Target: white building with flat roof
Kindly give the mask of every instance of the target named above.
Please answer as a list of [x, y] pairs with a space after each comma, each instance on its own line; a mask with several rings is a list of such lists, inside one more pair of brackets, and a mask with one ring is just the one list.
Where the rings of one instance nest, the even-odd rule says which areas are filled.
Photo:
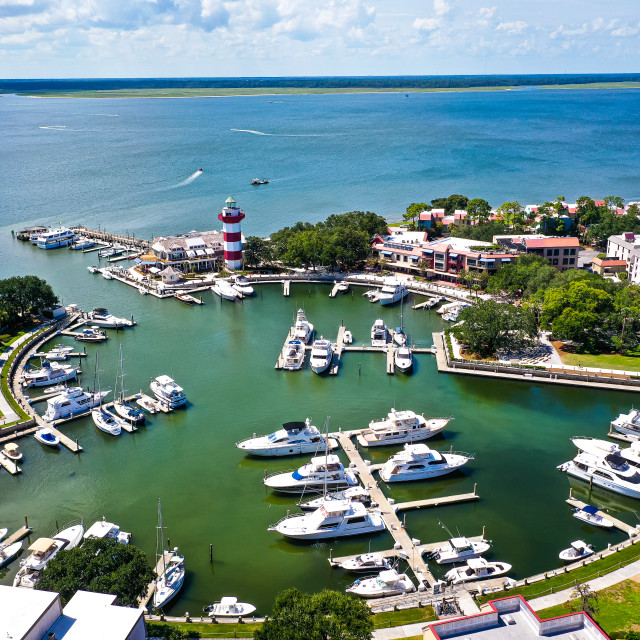
[[607, 243], [607, 250], [606, 255], [610, 258], [615, 258], [627, 261], [627, 272], [629, 281], [634, 284], [640, 284], [640, 234], [635, 234], [630, 232], [619, 235], [610, 236]]

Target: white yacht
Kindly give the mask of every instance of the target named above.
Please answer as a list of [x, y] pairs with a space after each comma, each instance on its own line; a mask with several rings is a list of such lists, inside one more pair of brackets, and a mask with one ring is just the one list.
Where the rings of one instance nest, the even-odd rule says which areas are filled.
[[10, 545], [0, 545], [0, 568], [12, 562], [21, 550], [22, 548], [22, 541], [18, 541]]
[[398, 411], [393, 407], [385, 419], [370, 422], [368, 428], [361, 431], [357, 438], [359, 444], [364, 447], [402, 444], [422, 441], [430, 438], [441, 432], [453, 418], [426, 418], [410, 410]]
[[90, 325], [99, 327], [116, 329], [126, 327], [131, 327], [135, 325], [133, 318], [130, 320], [116, 317], [109, 313], [107, 309], [103, 308], [96, 308], [86, 314], [86, 319]]
[[416, 591], [415, 585], [406, 574], [400, 574], [394, 569], [389, 569], [381, 572], [376, 576], [371, 578], [356, 580], [346, 591], [365, 598], [376, 598], [388, 596], [395, 596]]
[[100, 270], [100, 272], [103, 278], [107, 280], [113, 280], [114, 278], [113, 272], [108, 268], [104, 268]]
[[87, 237], [83, 236], [77, 236], [71, 245], [69, 245], [69, 249], [74, 250], [82, 250], [90, 248], [95, 245], [95, 241]]
[[397, 369], [402, 372], [405, 373], [409, 371], [413, 368], [413, 352], [411, 348], [407, 346], [402, 346], [395, 349], [394, 360], [394, 364]]
[[34, 588], [40, 577], [40, 573], [51, 559], [62, 549], [70, 550], [79, 545], [85, 532], [82, 524], [75, 524], [57, 532], [50, 538], [39, 538], [29, 547], [30, 555], [20, 562], [21, 566], [14, 579], [13, 586], [18, 587]]
[[40, 369], [31, 369], [29, 365], [25, 366], [24, 371], [20, 379], [21, 382], [24, 387], [43, 387], [58, 384], [66, 381], [75, 378], [78, 372], [78, 368], [70, 365], [62, 365], [55, 362], [43, 361]]
[[313, 512], [289, 515], [267, 529], [271, 531], [275, 531], [286, 537], [302, 540], [311, 540], [328, 539], [374, 533], [385, 529], [385, 525], [379, 510], [367, 509], [361, 502], [341, 501], [328, 501]]
[[255, 612], [256, 608], [254, 605], [248, 603], [238, 602], [237, 597], [222, 597], [220, 601], [204, 607], [203, 611], [213, 617], [239, 617], [249, 615]]
[[285, 349], [285, 358], [284, 360], [283, 369], [290, 371], [300, 370], [303, 366], [306, 353], [305, 344], [299, 340], [289, 340]]
[[467, 561], [466, 565], [454, 568], [448, 571], [445, 575], [445, 579], [455, 584], [459, 584], [468, 581], [493, 578], [506, 573], [511, 570], [512, 566], [510, 564], [502, 562], [489, 562], [483, 558], [475, 558]]
[[349, 345], [353, 343], [353, 336], [351, 331], [349, 330], [345, 330], [343, 336], [343, 342], [345, 345]]
[[40, 428], [34, 434], [34, 438], [41, 443], [47, 446], [56, 447], [59, 445], [59, 437], [53, 432], [47, 428]]
[[84, 539], [96, 538], [101, 539], [112, 539], [123, 544], [129, 544], [131, 537], [131, 533], [121, 531], [118, 525], [106, 521], [103, 516], [103, 519], [96, 522], [84, 532]]
[[69, 387], [57, 396], [47, 399], [47, 409], [42, 418], [49, 422], [69, 417], [87, 412], [100, 404], [103, 398], [108, 395], [111, 391], [84, 391], [82, 387]]
[[100, 273], [100, 270], [98, 266], [92, 265], [90, 266], [88, 266], [87, 269], [91, 274], [95, 274]]
[[73, 353], [74, 347], [72, 346], [60, 344], [56, 344], [53, 349], [45, 353], [45, 358], [50, 361], [63, 361], [68, 359], [71, 353]]
[[356, 476], [350, 471], [345, 469], [337, 455], [332, 454], [324, 456], [315, 457], [308, 463], [293, 471], [276, 473], [266, 477], [262, 482], [268, 487], [282, 493], [301, 493], [309, 491], [337, 490], [346, 489], [358, 484]]
[[[316, 453], [321, 449], [325, 449], [325, 438], [315, 426], [311, 425], [311, 421], [307, 418], [305, 422], [288, 422], [283, 424], [282, 428], [268, 435], [256, 437], [255, 433], [252, 438], [243, 440], [237, 443], [236, 447], [252, 455], [266, 457], [296, 455], [307, 453]], [[337, 440], [329, 437], [328, 444], [329, 451], [338, 448]]]
[[298, 309], [297, 314], [296, 322], [292, 329], [292, 336], [294, 340], [300, 341], [306, 345], [311, 339], [313, 335], [313, 324], [309, 323], [307, 320], [303, 309]]
[[385, 324], [382, 319], [377, 319], [372, 326], [371, 333], [371, 345], [375, 347], [386, 347], [388, 340], [388, 330]]
[[573, 444], [581, 451], [585, 451], [597, 455], [619, 454], [631, 467], [636, 467], [640, 472], [640, 441], [632, 441], [629, 447], [624, 448], [617, 444], [612, 443], [609, 441], [588, 437], [576, 437], [572, 439]]
[[407, 336], [402, 327], [396, 327], [393, 333], [393, 341], [397, 346], [402, 347], [406, 346], [407, 340]]
[[394, 455], [385, 463], [380, 471], [380, 476], [386, 483], [428, 479], [448, 474], [458, 469], [475, 456], [460, 452], [442, 454], [437, 451], [430, 449], [426, 444], [405, 444], [404, 449]]
[[331, 341], [322, 338], [314, 341], [310, 357], [310, 365], [312, 370], [317, 374], [321, 374], [329, 368], [331, 364], [333, 356], [333, 347]]
[[43, 249], [54, 249], [71, 245], [75, 238], [75, 234], [72, 230], [61, 227], [57, 229], [51, 229], [39, 235], [36, 243], [37, 247]]
[[153, 608], [159, 609], [169, 603], [177, 594], [183, 586], [185, 575], [185, 568], [184, 557], [178, 555], [178, 548], [176, 547], [170, 552], [165, 552], [165, 559], [159, 576], [156, 581], [156, 586], [153, 597]]
[[640, 438], [640, 410], [632, 409], [627, 414], [621, 413], [615, 420], [611, 422], [611, 426], [617, 431], [634, 438]]
[[238, 292], [228, 281], [221, 279], [217, 279], [211, 288], [212, 292], [222, 298], [231, 301], [235, 301], [238, 296]]
[[124, 376], [125, 378], [122, 346], [120, 346], [120, 354], [118, 366], [118, 373], [116, 379], [116, 396], [113, 405], [114, 410], [116, 414], [127, 422], [133, 425], [139, 425], [145, 422], [146, 418], [145, 413], [140, 409], [127, 402], [125, 397]]
[[344, 281], [342, 281], [339, 283], [336, 281], [333, 282], [337, 285], [337, 291], [341, 293], [347, 293], [349, 290], [349, 283]]
[[588, 544], [581, 540], [573, 541], [570, 547], [561, 551], [559, 555], [559, 559], [568, 562], [573, 562], [588, 557], [594, 553], [594, 549], [593, 545]]
[[390, 569], [393, 564], [392, 559], [385, 557], [378, 553], [365, 553], [336, 564], [338, 567], [348, 571], [364, 573], [369, 572], [378, 572]]
[[360, 485], [357, 485], [344, 490], [326, 493], [325, 495], [315, 498], [315, 497], [299, 503], [296, 505], [303, 511], [313, 511], [329, 502], [341, 501], [360, 502], [366, 507], [377, 506], [377, 503], [373, 503], [369, 491]]
[[121, 420], [116, 416], [101, 406], [99, 408], [93, 409], [91, 413], [95, 426], [100, 430], [110, 435], [116, 436], [120, 435], [122, 428]]
[[102, 342], [107, 341], [108, 337], [105, 331], [101, 331], [97, 326], [93, 327], [87, 328], [75, 335], [75, 340], [83, 342]]
[[183, 389], [175, 383], [173, 379], [166, 375], [161, 375], [152, 380], [150, 384], [151, 390], [159, 401], [167, 405], [172, 409], [181, 406], [186, 405], [187, 399]]
[[408, 290], [405, 285], [395, 278], [386, 278], [382, 288], [378, 296], [378, 300], [380, 304], [386, 306], [397, 302], [403, 299], [408, 294]]
[[490, 543], [484, 540], [476, 541], [472, 541], [464, 537], [454, 537], [449, 540], [442, 546], [435, 549], [429, 554], [428, 559], [441, 564], [464, 561], [478, 557], [490, 549]]
[[573, 517], [589, 524], [607, 529], [612, 529], [614, 525], [612, 521], [599, 514], [599, 510], [595, 507], [590, 505], [586, 505], [581, 508], [576, 507], [572, 512]]
[[232, 277], [232, 287], [237, 291], [244, 296], [249, 296], [254, 294], [254, 289], [251, 285], [249, 281], [245, 276], [241, 275], [236, 275]]

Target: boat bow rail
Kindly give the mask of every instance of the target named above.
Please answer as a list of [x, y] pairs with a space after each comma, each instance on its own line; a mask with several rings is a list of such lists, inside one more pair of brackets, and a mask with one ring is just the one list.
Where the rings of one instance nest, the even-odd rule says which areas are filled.
[[[296, 469], [291, 469], [279, 471], [274, 472], [264, 476], [264, 480], [267, 480], [280, 475], [289, 474], [293, 474], [297, 472], [299, 468], [294, 468]], [[297, 475], [300, 477], [295, 479], [300, 479], [304, 476], [299, 476], [299, 474]]]
[[268, 531], [275, 530], [278, 525], [285, 521], [290, 520], [293, 518], [297, 518], [304, 517], [309, 515], [309, 513], [294, 513], [283, 517], [275, 523], [268, 527]]
[[60, 533], [66, 529], [77, 526], [81, 526], [84, 528], [84, 518], [77, 518], [59, 527], [51, 537], [53, 538]]

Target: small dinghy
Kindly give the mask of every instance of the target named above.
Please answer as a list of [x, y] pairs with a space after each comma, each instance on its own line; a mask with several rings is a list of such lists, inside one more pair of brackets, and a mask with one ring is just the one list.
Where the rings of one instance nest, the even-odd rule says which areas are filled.
[[365, 553], [337, 564], [338, 567], [351, 572], [378, 572], [391, 569], [393, 563], [392, 559], [383, 557], [380, 553]]
[[573, 541], [570, 547], [561, 551], [558, 558], [566, 562], [571, 562], [585, 558], [593, 554], [594, 553], [594, 549], [593, 545], [588, 544], [581, 540]]
[[34, 434], [34, 438], [43, 444], [48, 446], [55, 447], [59, 446], [59, 437], [50, 430], [46, 428], [41, 428]]
[[[17, 443], [11, 442], [12, 443], [7, 443], [2, 451], [4, 455], [13, 461], [18, 461], [22, 459], [23, 455], [19, 448]], [[0, 536], [0, 541], [3, 537], [5, 536]]]
[[240, 617], [252, 614], [257, 608], [253, 605], [248, 603], [238, 602], [236, 597], [222, 597], [220, 601], [204, 607], [203, 611], [214, 617]]
[[592, 525], [604, 528], [613, 528], [613, 522], [610, 520], [598, 514], [599, 511], [596, 507], [588, 505], [583, 506], [585, 507], [573, 509], [573, 517]]

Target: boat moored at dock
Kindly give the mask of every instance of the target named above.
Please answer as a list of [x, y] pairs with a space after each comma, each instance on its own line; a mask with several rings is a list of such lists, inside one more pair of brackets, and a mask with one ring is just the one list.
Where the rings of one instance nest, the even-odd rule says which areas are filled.
[[75, 238], [75, 234], [72, 230], [61, 227], [56, 229], [50, 229], [37, 237], [36, 246], [41, 249], [53, 249], [68, 246], [72, 244]]
[[75, 335], [75, 340], [83, 342], [103, 342], [108, 339], [107, 332], [99, 330], [98, 326], [94, 326], [87, 329], [84, 329], [79, 333]]
[[10, 564], [14, 560], [21, 550], [23, 545], [23, 541], [19, 541], [9, 545], [0, 545], [0, 568], [5, 567], [3, 566]]
[[92, 409], [100, 404], [103, 398], [111, 392], [109, 391], [84, 391], [82, 387], [68, 387], [58, 395], [47, 399], [47, 410], [43, 415], [43, 419], [48, 422], [69, 418], [76, 415], [88, 413]]
[[296, 504], [303, 511], [313, 511], [327, 503], [335, 501], [340, 501], [361, 502], [365, 507], [376, 506], [372, 501], [371, 496], [369, 491], [360, 485], [357, 485], [341, 491], [330, 492], [320, 497], [312, 498]]
[[409, 372], [413, 367], [413, 352], [411, 348], [407, 346], [402, 346], [395, 349], [394, 358], [394, 364], [395, 368], [404, 373]]
[[385, 463], [380, 471], [380, 476], [386, 483], [428, 479], [445, 475], [457, 470], [474, 457], [472, 454], [462, 453], [448, 453], [442, 454], [424, 444], [405, 444], [404, 449], [394, 455]]
[[390, 305], [398, 302], [408, 295], [408, 290], [404, 284], [394, 277], [390, 277], [385, 279], [383, 286], [377, 297], [377, 301], [384, 306]]
[[19, 449], [19, 445], [14, 442], [10, 442], [5, 444], [4, 448], [2, 450], [2, 454], [14, 462], [23, 459], [23, 454]]
[[255, 612], [256, 608], [254, 605], [248, 603], [238, 602], [237, 597], [222, 597], [220, 601], [204, 607], [203, 612], [207, 613], [212, 617], [235, 617], [240, 618], [244, 616], [250, 615]]
[[455, 537], [450, 539], [442, 546], [436, 548], [429, 554], [428, 559], [433, 560], [439, 564], [443, 564], [464, 561], [478, 557], [490, 549], [490, 543], [484, 540], [477, 540], [473, 541], [463, 537]]
[[365, 553], [333, 565], [345, 570], [356, 573], [361, 573], [380, 572], [392, 568], [393, 562], [390, 558], [387, 558], [378, 553]]
[[96, 522], [90, 527], [86, 531], [83, 536], [85, 540], [93, 538], [102, 539], [112, 539], [123, 544], [129, 544], [132, 533], [121, 531], [119, 526], [113, 523], [106, 521], [103, 516], [103, 519]]
[[594, 549], [593, 545], [588, 544], [581, 540], [573, 541], [570, 547], [561, 551], [559, 554], [559, 559], [565, 562], [573, 562], [588, 557], [594, 553]]
[[358, 443], [365, 447], [393, 445], [416, 442], [430, 438], [439, 434], [453, 418], [426, 418], [410, 410], [398, 411], [393, 407], [385, 419], [377, 421], [371, 421], [368, 428], [361, 431], [357, 437]]
[[624, 434], [633, 438], [640, 439], [640, 410], [632, 409], [627, 413], [621, 413], [616, 419], [611, 422], [611, 427], [620, 433]]
[[299, 340], [289, 340], [286, 345], [284, 362], [282, 366], [283, 369], [290, 371], [300, 370], [303, 366], [306, 353], [305, 346], [303, 342]]
[[40, 428], [34, 434], [34, 438], [39, 442], [47, 446], [53, 447], [57, 447], [60, 441], [58, 436], [49, 429], [47, 428]]
[[315, 340], [313, 344], [310, 356], [310, 367], [315, 374], [320, 374], [327, 370], [331, 364], [333, 356], [333, 346], [330, 340], [326, 340], [322, 336], [319, 340]]
[[381, 572], [376, 576], [371, 578], [356, 580], [346, 591], [365, 598], [377, 598], [389, 596], [396, 596], [413, 592], [417, 589], [414, 584], [406, 574], [400, 574], [394, 569], [389, 569]]
[[314, 326], [307, 321], [305, 313], [303, 309], [299, 308], [297, 312], [296, 321], [291, 331], [292, 338], [306, 345], [311, 339], [313, 335]]
[[371, 333], [371, 346], [378, 347], [386, 347], [389, 337], [388, 329], [382, 319], [377, 319], [372, 326]]
[[29, 388], [34, 387], [41, 387], [55, 385], [67, 381], [76, 377], [79, 369], [70, 365], [62, 365], [55, 362], [43, 361], [40, 369], [31, 369], [29, 365], [25, 366], [23, 373], [20, 379], [21, 384], [25, 387]]
[[91, 239], [84, 236], [77, 236], [71, 245], [69, 245], [69, 249], [74, 250], [83, 250], [88, 249], [95, 246], [95, 241]]
[[243, 296], [250, 296], [254, 294], [254, 289], [251, 285], [248, 279], [243, 275], [233, 275], [232, 278], [232, 282], [231, 286], [238, 292]]
[[512, 567], [510, 564], [502, 562], [489, 562], [483, 558], [475, 558], [467, 561], [466, 565], [449, 570], [445, 575], [445, 579], [455, 585], [460, 583], [482, 579], [488, 579], [503, 575], [510, 571]]
[[89, 325], [105, 328], [116, 329], [127, 327], [131, 327], [136, 324], [133, 319], [129, 320], [113, 316], [106, 308], [96, 308], [86, 314], [86, 320]]
[[166, 375], [160, 375], [150, 382], [150, 388], [158, 400], [172, 409], [186, 405], [187, 399], [183, 389], [171, 378]]
[[612, 529], [614, 525], [612, 521], [604, 517], [598, 513], [600, 511], [595, 507], [590, 505], [586, 505], [583, 507], [574, 509], [572, 514], [574, 518], [578, 519], [588, 524], [589, 524], [607, 529]]
[[73, 353], [74, 348], [75, 347], [61, 344], [56, 344], [54, 348], [44, 354], [45, 358], [50, 361], [63, 361], [68, 359], [71, 353]]

